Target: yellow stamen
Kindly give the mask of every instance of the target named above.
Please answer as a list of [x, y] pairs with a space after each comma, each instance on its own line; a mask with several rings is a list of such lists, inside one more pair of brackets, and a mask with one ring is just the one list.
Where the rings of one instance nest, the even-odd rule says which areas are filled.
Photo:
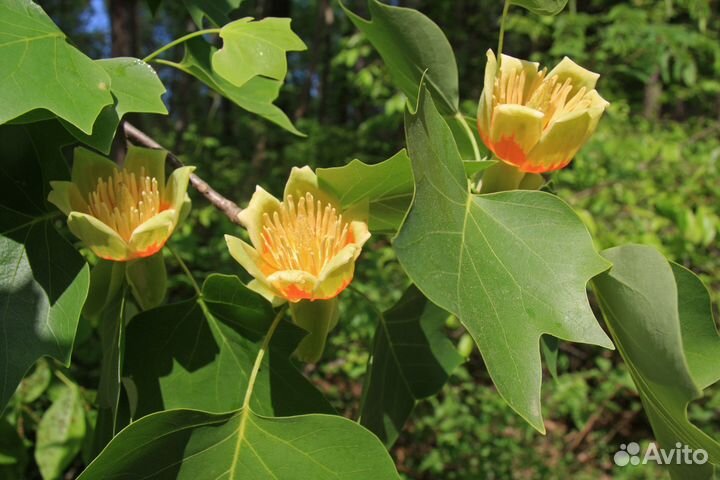
[[131, 235], [135, 228], [161, 211], [161, 201], [156, 178], [146, 176], [142, 167], [139, 176], [124, 170], [117, 171], [110, 177], [106, 179], [98, 178], [96, 190], [89, 195], [88, 203], [91, 214], [116, 231], [124, 240], [129, 240]]
[[307, 193], [297, 201], [290, 194], [280, 205], [280, 209], [271, 215], [267, 213], [263, 214], [263, 258], [276, 270], [301, 270], [318, 276], [325, 265], [345, 246], [349, 243], [349, 223], [329, 204], [323, 205], [321, 201], [315, 200], [312, 194]]
[[572, 97], [568, 98], [573, 88], [570, 78], [560, 83], [557, 76], [547, 77], [547, 69], [541, 70], [528, 87], [527, 75], [524, 69], [519, 71], [503, 71], [496, 77], [493, 95], [493, 108], [498, 105], [505, 104], [524, 105], [544, 113], [543, 128], [547, 129], [559, 116], [572, 112], [589, 108], [592, 102], [592, 98], [589, 91], [584, 87], [579, 89]]

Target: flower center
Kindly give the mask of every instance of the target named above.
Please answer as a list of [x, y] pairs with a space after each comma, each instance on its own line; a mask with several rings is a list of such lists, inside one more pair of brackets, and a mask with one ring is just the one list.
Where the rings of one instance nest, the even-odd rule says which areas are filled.
[[280, 205], [280, 209], [271, 215], [264, 213], [263, 218], [263, 257], [275, 270], [301, 270], [317, 276], [323, 268], [343, 247], [352, 242], [349, 226], [330, 204], [323, 205], [321, 201], [315, 200], [312, 194], [307, 193], [297, 201], [290, 194]]
[[572, 97], [568, 98], [573, 88], [570, 77], [560, 84], [557, 76], [547, 78], [547, 68], [545, 68], [529, 83], [527, 79], [527, 74], [525, 70], [508, 72], [502, 72], [495, 80], [493, 99], [494, 105], [503, 104], [511, 104], [524, 105], [544, 113], [543, 128], [545, 129], [556, 119], [563, 114], [583, 109], [588, 109], [592, 103], [592, 97], [586, 87], [581, 87]]
[[139, 176], [123, 170], [117, 171], [105, 180], [98, 178], [96, 190], [90, 194], [88, 202], [91, 214], [113, 229], [125, 240], [129, 240], [135, 228], [165, 209], [161, 205], [157, 179], [146, 175], [143, 167]]

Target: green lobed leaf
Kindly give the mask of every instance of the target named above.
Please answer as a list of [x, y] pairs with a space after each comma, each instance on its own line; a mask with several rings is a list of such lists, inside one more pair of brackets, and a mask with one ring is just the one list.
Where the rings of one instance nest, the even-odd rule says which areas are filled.
[[672, 479], [713, 479], [713, 464], [720, 465], [720, 444], [692, 424], [687, 417], [688, 403], [702, 397], [702, 390], [720, 378], [720, 341], [713, 317], [709, 295], [703, 284], [693, 273], [678, 265], [671, 265], [661, 254], [651, 247], [638, 245], [627, 245], [602, 251], [603, 255], [613, 262], [613, 269], [593, 279], [593, 286], [609, 330], [626, 364], [637, 387], [660, 448], [673, 449], [678, 441], [694, 450], [705, 449], [711, 462], [703, 465], [668, 464]]
[[568, 0], [510, 0], [512, 4], [520, 6], [538, 15], [551, 15], [553, 16], [559, 14], [564, 9], [567, 4]]
[[304, 43], [290, 28], [291, 19], [287, 18], [266, 18], [255, 22], [250, 16], [230, 23], [222, 27], [219, 34], [223, 41], [223, 47], [212, 55], [212, 68], [219, 75], [234, 85], [240, 87], [255, 76], [261, 76], [280, 81], [284, 80], [287, 73], [287, 65], [286, 52], [291, 51], [302, 51], [307, 49]]
[[168, 111], [161, 98], [166, 91], [165, 87], [151, 66], [139, 59], [128, 57], [118, 57], [114, 58], [97, 60], [95, 61], [107, 72], [111, 80], [110, 89], [117, 102], [115, 109], [119, 118], [130, 112], [153, 113], [166, 115]]
[[244, 480], [271, 478], [281, 480], [301, 479], [324, 480], [336, 479], [351, 480], [379, 480], [399, 478], [389, 455], [378, 439], [358, 424], [342, 417], [316, 414], [282, 418], [271, 418], [240, 410], [228, 413], [216, 414], [191, 410], [171, 410], [150, 415], [133, 423], [116, 437], [107, 448], [80, 476], [81, 480], [105, 480], [111, 478], [171, 478], [181, 480], [213, 479]]
[[125, 113], [145, 113], [168, 114], [161, 97], [167, 91], [151, 66], [136, 58], [124, 57], [110, 58], [94, 61], [105, 70], [110, 77], [109, 87], [115, 99], [115, 103], [104, 108], [96, 120], [90, 135], [83, 132], [68, 122], [61, 120], [64, 126], [80, 141], [108, 155], [119, 124]]
[[77, 386], [63, 386], [60, 395], [44, 413], [38, 425], [35, 453], [35, 458], [41, 473], [44, 479], [54, 479], [61, 478], [65, 470], [80, 451], [86, 432], [84, 409], [82, 396]]
[[[192, 408], [215, 412], [225, 412], [241, 407], [250, 372], [262, 339], [275, 315], [269, 303], [262, 297], [244, 286], [237, 277], [214, 274], [209, 276], [203, 287], [202, 301], [192, 299], [147, 311], [134, 317], [128, 326], [125, 373], [133, 383], [136, 394], [133, 417], [137, 418], [155, 411], [174, 408]], [[308, 413], [335, 413], [317, 389], [288, 360], [304, 332], [288, 322], [283, 322], [276, 332], [255, 385], [251, 406], [257, 413], [280, 416]]]
[[345, 209], [365, 202], [369, 203], [369, 227], [372, 232], [395, 232], [401, 223], [409, 206], [413, 192], [412, 173], [407, 153], [404, 149], [388, 159], [375, 165], [368, 165], [356, 159], [343, 167], [319, 168], [316, 172], [321, 186], [330, 190], [336, 195]]
[[126, 263], [99, 259], [90, 272], [90, 282], [88, 295], [83, 308], [83, 315], [85, 318], [94, 319], [98, 317], [106, 307], [110, 305], [113, 300], [121, 290], [125, 281], [125, 275]]
[[37, 125], [0, 127], [0, 142], [3, 146], [0, 198], [0, 304], [4, 305], [0, 313], [0, 389], [0, 410], [4, 408], [23, 376], [40, 357], [51, 356], [68, 366], [81, 310], [88, 291], [89, 270], [81, 255], [54, 229], [53, 220], [59, 218], [58, 214], [46, 208], [45, 171], [40, 169], [40, 161], [61, 171], [66, 165], [59, 148], [66, 143], [66, 132], [58, 125], [45, 122]]
[[397, 87], [407, 96], [411, 103], [416, 104], [418, 96], [418, 86], [424, 75], [431, 94], [440, 111], [445, 115], [455, 115], [458, 111], [459, 96], [458, 81], [458, 70], [453, 50], [445, 35], [437, 24], [423, 14], [413, 9], [386, 5], [376, 0], [367, 0], [372, 20], [366, 20], [351, 11], [341, 3], [342, 7], [355, 26], [362, 31], [377, 50], [385, 62]]
[[39, 6], [29, 0], [1, 0], [0, 5], [0, 18], [3, 26], [0, 35], [0, 65], [4, 65], [0, 80], [0, 125], [36, 109], [46, 109], [73, 125], [86, 134], [91, 134], [95, 120], [105, 106], [114, 103], [109, 90], [110, 78], [104, 69], [67, 42], [65, 36]]
[[122, 427], [122, 422], [119, 415], [122, 391], [122, 374], [125, 352], [125, 325], [126, 291], [124, 287], [102, 312], [98, 329], [102, 346], [102, 356], [100, 368], [100, 377], [96, 401], [98, 408], [97, 419], [89, 454], [93, 457], [98, 454], [119, 431]]
[[305, 136], [297, 130], [284, 112], [272, 103], [278, 96], [282, 81], [275, 80], [259, 76], [253, 78], [240, 87], [234, 85], [213, 71], [211, 64], [211, 58], [217, 50], [201, 38], [193, 38], [185, 43], [185, 54], [181, 63], [158, 62], [171, 65], [199, 79], [215, 91], [226, 97], [240, 107], [250, 112], [258, 115], [298, 136]]
[[462, 363], [463, 359], [442, 330], [449, 314], [427, 300], [416, 287], [411, 286], [395, 306], [383, 314], [379, 313], [378, 323], [373, 344], [372, 356], [365, 382], [359, 422], [374, 433], [389, 447], [395, 442], [416, 401], [433, 395], [440, 391], [454, 369]]
[[480, 150], [481, 154], [489, 158], [490, 154], [480, 136], [476, 119], [459, 114], [445, 118], [452, 132], [458, 149], [462, 158], [466, 161], [471, 160], [475, 160], [475, 151], [468, 135], [471, 134], [473, 137], [475, 146]]
[[582, 222], [569, 206], [553, 195], [540, 192], [516, 191], [477, 196], [470, 194], [461, 159], [449, 128], [435, 107], [430, 97], [422, 87], [417, 110], [406, 112], [406, 135], [415, 183], [415, 195], [408, 215], [394, 242], [394, 249], [402, 266], [419, 289], [434, 303], [457, 316], [477, 343], [491, 377], [503, 398], [537, 430], [544, 432], [540, 406], [542, 373], [539, 342], [542, 335], [548, 334], [565, 340], [613, 347], [594, 317], [585, 293], [588, 280], [608, 268], [609, 264], [596, 253], [590, 236]]

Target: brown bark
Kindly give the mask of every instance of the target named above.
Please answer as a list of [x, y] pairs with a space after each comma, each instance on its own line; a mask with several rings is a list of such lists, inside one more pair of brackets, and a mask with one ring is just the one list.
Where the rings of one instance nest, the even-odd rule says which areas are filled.
[[[222, 212], [233, 222], [239, 224], [238, 214], [243, 210], [234, 202], [219, 193], [205, 181], [193, 172], [190, 176], [190, 184], [199, 192], [214, 206]], [[138, 145], [151, 148], [162, 149], [167, 151], [167, 162], [175, 168], [181, 168], [183, 164], [172, 152], [168, 151], [156, 141], [152, 138], [131, 124], [126, 122], [124, 125], [124, 136], [129, 140]], [[117, 136], [122, 138], [122, 135]]]
[[111, 49], [113, 57], [122, 56], [137, 56], [138, 52], [138, 31], [137, 0], [110, 0], [109, 5], [109, 10], [111, 22], [111, 32], [112, 44]]

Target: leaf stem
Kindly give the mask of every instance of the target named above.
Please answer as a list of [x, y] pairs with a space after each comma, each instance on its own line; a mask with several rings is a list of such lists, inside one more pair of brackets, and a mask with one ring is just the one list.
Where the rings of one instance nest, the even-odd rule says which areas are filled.
[[143, 61], [147, 63], [153, 60], [159, 55], [165, 51], [170, 49], [190, 39], [195, 37], [210, 34], [218, 33], [222, 30], [219, 28], [213, 28], [211, 29], [206, 29], [192, 32], [177, 39], [167, 44], [153, 52], [144, 58], [143, 57]]
[[167, 244], [166, 247], [171, 253], [174, 257], [181, 268], [190, 281], [199, 299], [202, 299], [202, 293], [200, 288], [194, 277], [185, 263], [179, 255], [170, 247]]
[[455, 113], [455, 117], [461, 124], [466, 132], [472, 146], [474, 156], [474, 160], [479, 161], [481, 157], [478, 145], [475, 136], [470, 128], [467, 123], [464, 116], [459, 112]]
[[171, 67], [175, 68], [186, 73], [188, 73], [183, 68], [181, 64], [176, 62], [171, 61], [162, 59], [155, 59], [154, 63]]
[[504, 43], [505, 27], [505, 23], [508, 13], [511, 2], [511, 0], [505, 0], [501, 19], [498, 46], [497, 54], [498, 58], [498, 70], [500, 69], [502, 61], [502, 55]]
[[247, 389], [245, 395], [242, 406], [243, 414], [247, 411], [254, 388], [255, 381], [260, 369], [265, 353], [268, 348], [273, 335], [277, 327], [284, 316], [287, 309], [287, 304], [279, 310], [272, 323], [264, 339], [256, 358], [250, 375], [248, 381]]

